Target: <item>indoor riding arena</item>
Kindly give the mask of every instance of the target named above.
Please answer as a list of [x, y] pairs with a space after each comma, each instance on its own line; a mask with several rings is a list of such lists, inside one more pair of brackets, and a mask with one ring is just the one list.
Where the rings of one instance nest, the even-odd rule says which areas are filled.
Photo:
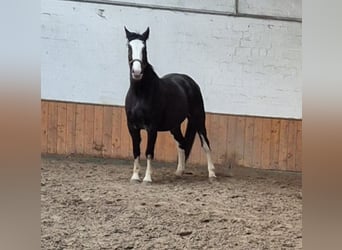
[[[301, 84], [302, 60], [302, 0], [205, 0], [201, 1], [111, 0], [84, 1], [80, 0], [42, 0], [41, 5], [41, 154], [41, 249], [223, 249], [302, 249], [302, 88]], [[140, 146], [141, 153], [139, 165], [130, 133], [125, 107], [126, 94], [136, 82], [132, 79], [132, 65], [136, 60], [144, 70], [142, 59], [129, 58], [138, 54], [146, 57], [159, 77], [172, 73], [187, 74], [199, 85], [206, 113], [205, 126], [210, 145], [203, 144], [200, 132], [196, 136], [182, 176], [175, 174], [184, 158], [184, 151], [169, 131], [158, 131], [154, 149], [154, 158], [146, 157], [150, 129], [144, 121]], [[141, 34], [149, 27], [149, 37], [143, 44], [143, 53], [132, 52], [125, 33], [125, 27], [129, 30]], [[152, 181], [142, 181], [146, 171], [150, 166]], [[186, 136], [189, 116], [181, 125], [182, 134]], [[133, 181], [136, 166], [140, 166], [140, 181]], [[210, 178], [210, 165], [214, 163], [216, 178]], [[173, 113], [168, 110], [163, 117]]]

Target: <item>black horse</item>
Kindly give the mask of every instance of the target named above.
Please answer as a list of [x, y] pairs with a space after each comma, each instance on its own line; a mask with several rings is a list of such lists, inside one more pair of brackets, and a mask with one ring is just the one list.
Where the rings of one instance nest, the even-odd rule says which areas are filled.
[[[139, 165], [141, 136], [140, 133], [141, 128], [147, 130], [148, 139], [146, 151], [147, 165], [144, 182], [152, 182], [151, 175], [152, 172], [151, 161], [154, 157], [154, 149], [158, 131], [170, 131], [174, 138], [178, 144], [178, 163], [176, 175], [181, 176], [185, 168], [185, 162], [188, 158], [197, 132], [200, 138], [202, 147], [206, 153], [208, 165], [209, 178], [215, 177], [214, 166], [211, 159], [209, 142], [207, 135], [205, 124], [205, 113], [202, 95], [199, 87], [193, 79], [186, 75], [182, 74], [169, 74], [161, 78], [158, 77], [153, 68], [149, 63], [147, 58], [146, 41], [149, 36], [149, 28], [142, 34], [131, 32], [125, 27], [126, 36], [128, 41], [128, 59], [130, 70], [130, 86], [126, 96], [125, 105], [128, 129], [132, 139], [133, 144], [134, 166], [131, 181], [140, 181], [139, 175], [140, 163]], [[181, 131], [181, 123], [187, 118], [188, 120], [186, 131], [184, 137]]]

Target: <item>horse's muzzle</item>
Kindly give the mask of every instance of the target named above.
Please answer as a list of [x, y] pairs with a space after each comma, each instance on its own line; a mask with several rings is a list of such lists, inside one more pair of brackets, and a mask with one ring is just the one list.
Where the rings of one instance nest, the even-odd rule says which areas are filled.
[[143, 75], [142, 73], [138, 74], [136, 74], [132, 72], [132, 74], [131, 74], [133, 79], [136, 80], [141, 80]]
[[141, 80], [142, 76], [143, 76], [142, 67], [142, 61], [137, 59], [135, 59], [131, 61], [132, 65], [131, 70], [132, 78], [135, 80]]

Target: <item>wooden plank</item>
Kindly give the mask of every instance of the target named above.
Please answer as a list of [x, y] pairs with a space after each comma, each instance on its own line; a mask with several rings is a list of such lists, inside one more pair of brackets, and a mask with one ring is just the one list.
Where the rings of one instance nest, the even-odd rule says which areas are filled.
[[120, 141], [121, 147], [120, 145], [121, 152], [121, 156], [124, 158], [133, 158], [133, 154], [131, 149], [132, 147], [132, 141], [130, 136], [129, 133], [127, 125], [127, 119], [126, 114], [124, 109], [121, 109], [121, 137]]
[[[189, 163], [194, 164], [202, 165], [206, 165], [207, 163], [206, 155], [205, 154], [202, 147], [200, 139], [198, 134], [196, 133], [194, 140], [194, 141], [191, 152], [190, 151]], [[209, 139], [210, 141], [210, 138]]]
[[164, 153], [164, 160], [168, 162], [177, 162], [177, 156], [178, 152], [177, 145], [171, 133], [166, 133], [166, 136], [167, 140], [165, 141], [165, 145], [164, 145], [166, 149]]
[[280, 129], [279, 134], [280, 132], [279, 139], [279, 169], [284, 170], [286, 170], [288, 162], [287, 163], [287, 158], [288, 152], [287, 154], [288, 146], [288, 139], [289, 125], [289, 121], [284, 119], [281, 119], [280, 124]]
[[270, 156], [271, 148], [271, 124], [272, 120], [270, 119], [265, 118], [262, 122], [262, 142], [261, 163], [261, 167], [265, 169], [270, 169], [271, 167], [271, 160]]
[[84, 134], [84, 154], [89, 155], [93, 155], [94, 139], [94, 105], [87, 104], [86, 106], [85, 104], [85, 115]]
[[48, 120], [48, 116], [49, 106], [48, 102], [44, 101], [41, 101], [41, 152], [43, 153], [47, 153], [48, 151], [47, 147], [48, 141], [47, 142]]
[[48, 115], [47, 142], [47, 152], [53, 154], [57, 153], [57, 128], [58, 114], [57, 103], [55, 102], [49, 102], [48, 105]]
[[244, 150], [243, 161], [243, 165], [248, 167], [252, 167], [253, 155], [254, 134], [254, 126], [255, 118], [251, 117], [246, 117], [245, 133], [244, 138]]
[[[147, 146], [147, 131], [145, 130], [141, 130], [141, 139], [142, 137], [140, 146], [141, 154], [141, 159], [144, 159], [145, 158], [145, 154]], [[133, 158], [133, 153], [131, 153], [131, 154]]]
[[293, 170], [293, 172], [296, 168], [296, 146], [297, 128], [297, 121], [289, 121], [288, 138], [287, 157], [287, 170]]
[[[206, 116], [205, 124], [207, 133], [207, 136], [211, 147], [212, 142], [213, 134], [212, 126], [213, 114], [207, 113]], [[200, 157], [195, 159], [194, 158], [194, 163], [197, 164], [199, 164], [207, 166], [207, 159], [206, 154], [202, 147], [199, 136], [198, 137], [200, 146], [198, 148]]]
[[75, 136], [75, 150], [76, 154], [83, 154], [84, 152], [84, 147], [85, 119], [85, 106], [82, 104], [76, 104], [76, 109], [75, 118], [76, 122], [75, 127], [76, 127]]
[[218, 160], [219, 164], [225, 164], [227, 161], [228, 157], [226, 151], [227, 153], [227, 144], [226, 140], [227, 136], [227, 132], [228, 116], [226, 115], [220, 115], [219, 118], [219, 126], [220, 128], [218, 142], [219, 154], [219, 158]]
[[76, 144], [75, 146], [76, 140], [76, 104], [72, 103], [67, 103], [66, 111], [67, 113], [66, 136], [66, 153], [69, 154], [74, 154], [76, 151]]
[[113, 108], [110, 106], [104, 106], [103, 113], [103, 156], [106, 157], [111, 157], [112, 155], [112, 126], [113, 112]]
[[[204, 154], [203, 154], [200, 140], [198, 134], [196, 133], [194, 140], [194, 141], [191, 152], [187, 162], [190, 164], [202, 164], [204, 163], [200, 160], [204, 157]], [[185, 134], [185, 133], [187, 125], [187, 119], [182, 125], [182, 132], [184, 136]], [[208, 114], [207, 113], [206, 118], [208, 118]]]
[[166, 132], [158, 132], [156, 141], [154, 151], [154, 155], [155, 159], [161, 161], [165, 161], [164, 154], [165, 153], [164, 151], [168, 149], [165, 147], [165, 143], [167, 139], [166, 136]]
[[244, 141], [245, 133], [246, 119], [245, 117], [239, 116], [237, 119], [236, 129], [235, 140], [235, 145], [237, 156], [237, 164], [239, 165], [243, 165], [244, 149]]
[[271, 153], [270, 151], [271, 167], [273, 169], [279, 169], [279, 151], [280, 133], [280, 120], [278, 119], [272, 119], [271, 126]]
[[303, 166], [302, 165], [302, 121], [297, 121], [297, 125], [296, 142], [296, 159], [295, 170], [297, 171], [301, 171]]
[[211, 156], [214, 163], [214, 164], [218, 161], [219, 155], [218, 141], [219, 123], [219, 119], [217, 115], [211, 114], [210, 115], [208, 118], [210, 130], [207, 133], [208, 138], [210, 143], [211, 152]]
[[66, 116], [66, 103], [58, 102], [57, 105], [58, 112], [57, 131], [57, 154], [65, 154], [66, 152], [66, 125], [67, 121]]
[[227, 148], [228, 164], [230, 164], [234, 167], [237, 163], [237, 156], [236, 149], [235, 138], [237, 122], [237, 117], [235, 116], [230, 116], [228, 117], [227, 132], [226, 142], [227, 144]]
[[94, 108], [94, 137], [93, 154], [99, 156], [103, 156], [103, 114], [104, 109], [103, 105], [95, 105]]
[[221, 115], [212, 115], [210, 128], [211, 128], [210, 142], [212, 151], [212, 157], [214, 164], [221, 164], [225, 162], [226, 158], [226, 140], [225, 142], [227, 131], [227, 124], [225, 116]]
[[[129, 137], [125, 139], [126, 138], [121, 137], [122, 123], [126, 126], [122, 129], [128, 131], [126, 122], [123, 122], [126, 116], [124, 113], [124, 108], [118, 107], [113, 107], [112, 110], [112, 136], [111, 140], [112, 148], [112, 153], [111, 151], [112, 157], [114, 157], [123, 158], [124, 153], [121, 147], [121, 140], [129, 140], [131, 139]], [[126, 131], [126, 136], [129, 136], [127, 133]]]
[[262, 130], [263, 118], [255, 118], [254, 123], [254, 128], [253, 143], [253, 147], [252, 166], [256, 168], [261, 168], [262, 152]]

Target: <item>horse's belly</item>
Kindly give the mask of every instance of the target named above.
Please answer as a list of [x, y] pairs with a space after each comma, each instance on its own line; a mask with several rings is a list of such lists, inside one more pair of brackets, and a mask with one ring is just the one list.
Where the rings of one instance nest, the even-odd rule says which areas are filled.
[[182, 122], [186, 119], [186, 115], [184, 113], [183, 115], [175, 117], [169, 117], [166, 119], [162, 120], [159, 126], [158, 125], [158, 130], [161, 131], [168, 131], [173, 129], [179, 127]]

